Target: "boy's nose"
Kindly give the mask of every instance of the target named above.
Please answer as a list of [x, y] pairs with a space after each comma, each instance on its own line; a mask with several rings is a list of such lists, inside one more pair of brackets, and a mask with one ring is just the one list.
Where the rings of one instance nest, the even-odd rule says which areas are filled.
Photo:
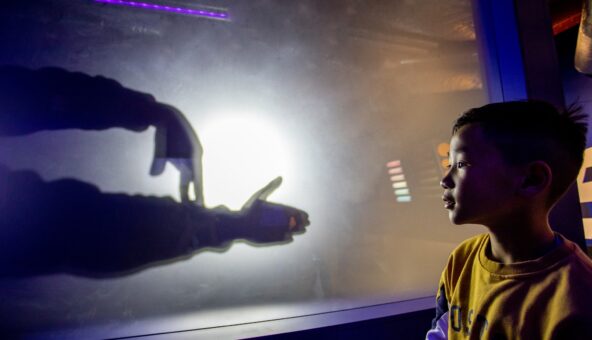
[[454, 185], [452, 180], [451, 179], [450, 174], [451, 173], [447, 172], [440, 182], [440, 186], [445, 189], [449, 189], [453, 188]]

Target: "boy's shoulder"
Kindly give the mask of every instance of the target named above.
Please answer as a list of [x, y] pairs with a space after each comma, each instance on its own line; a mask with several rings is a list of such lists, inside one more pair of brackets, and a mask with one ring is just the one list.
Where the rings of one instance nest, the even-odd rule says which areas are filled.
[[487, 244], [489, 238], [489, 234], [483, 233], [469, 238], [463, 241], [454, 249], [450, 255], [449, 261], [454, 260], [460, 260], [465, 259], [473, 254], [476, 255], [483, 245]]
[[446, 265], [442, 274], [449, 284], [451, 284], [459, 279], [462, 273], [470, 269], [477, 260], [478, 262], [479, 253], [484, 245], [486, 245], [489, 239], [489, 234], [483, 233], [472, 237], [461, 242], [450, 254]]
[[590, 289], [592, 289], [592, 259], [575, 243], [561, 236], [561, 237], [566, 245], [571, 251], [571, 255], [569, 263], [571, 268], [570, 273], [578, 279], [585, 278], [584, 282], [585, 282]]

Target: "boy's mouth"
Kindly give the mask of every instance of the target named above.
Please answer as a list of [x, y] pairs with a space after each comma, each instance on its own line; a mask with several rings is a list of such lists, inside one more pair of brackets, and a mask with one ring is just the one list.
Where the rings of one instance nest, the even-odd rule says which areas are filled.
[[444, 202], [444, 208], [447, 209], [453, 209], [455, 205], [455, 203], [454, 199], [450, 196], [444, 195], [442, 198]]

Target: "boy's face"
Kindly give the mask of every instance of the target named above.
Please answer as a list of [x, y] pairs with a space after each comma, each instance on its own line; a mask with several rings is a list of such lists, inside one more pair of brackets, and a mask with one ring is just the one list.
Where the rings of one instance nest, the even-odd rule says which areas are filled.
[[517, 202], [517, 198], [515, 194], [521, 183], [521, 178], [517, 168], [506, 163], [500, 152], [484, 135], [481, 127], [477, 124], [470, 124], [461, 128], [451, 139], [449, 156], [450, 166], [442, 179], [441, 184], [444, 189], [443, 199], [451, 221], [455, 224], [462, 224], [471, 223], [492, 226], [503, 224], [511, 212], [515, 210]]

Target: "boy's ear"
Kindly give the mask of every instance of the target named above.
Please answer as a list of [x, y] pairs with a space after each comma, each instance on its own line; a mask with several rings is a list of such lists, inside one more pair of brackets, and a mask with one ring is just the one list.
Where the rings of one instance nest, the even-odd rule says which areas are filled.
[[533, 196], [542, 192], [549, 188], [551, 186], [552, 178], [552, 170], [546, 162], [542, 161], [534, 161], [526, 165], [525, 170], [524, 177], [521, 184], [520, 189], [520, 193], [525, 196]]

